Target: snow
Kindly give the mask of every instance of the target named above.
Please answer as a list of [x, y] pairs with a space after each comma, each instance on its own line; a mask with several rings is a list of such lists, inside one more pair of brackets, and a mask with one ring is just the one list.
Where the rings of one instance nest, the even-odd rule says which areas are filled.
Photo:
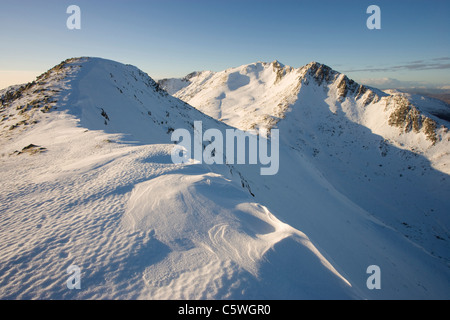
[[[366, 106], [351, 96], [340, 99], [336, 82], [319, 86], [308, 73], [308, 66], [296, 69], [273, 63], [260, 62], [216, 73], [204, 72], [192, 74], [186, 83], [175, 95], [186, 100], [193, 107], [161, 90], [152, 79], [135, 67], [99, 58], [71, 59], [1, 110], [0, 235], [0, 299], [446, 299], [450, 297], [449, 244], [449, 216], [448, 141], [444, 138], [433, 147], [421, 132], [402, 133], [388, 124], [387, 95]], [[280, 170], [276, 176], [261, 176], [258, 165], [208, 165], [197, 162], [172, 164], [170, 129], [184, 128], [191, 131], [193, 121], [202, 121], [203, 129], [277, 127], [280, 131]], [[66, 288], [67, 268], [74, 264], [81, 268], [81, 291]], [[381, 290], [368, 290], [366, 268], [377, 264], [381, 270]], [[44, 98], [48, 94], [50, 112], [40, 112], [43, 108], [16, 108]], [[38, 154], [14, 153], [31, 144], [46, 148]], [[8, 129], [24, 119], [26, 123]]]
[[220, 119], [231, 126], [242, 130], [257, 129], [261, 126], [263, 127], [271, 120], [266, 117], [270, 114], [277, 115], [294, 97], [290, 90], [296, 86], [295, 80], [300, 75], [296, 72], [289, 72], [293, 69], [288, 69], [287, 73], [280, 83], [274, 84], [276, 77], [274, 64], [259, 62], [250, 65], [229, 69], [220, 73], [205, 72], [199, 73], [190, 79], [191, 84], [175, 93], [174, 96], [183, 100], [216, 119]]

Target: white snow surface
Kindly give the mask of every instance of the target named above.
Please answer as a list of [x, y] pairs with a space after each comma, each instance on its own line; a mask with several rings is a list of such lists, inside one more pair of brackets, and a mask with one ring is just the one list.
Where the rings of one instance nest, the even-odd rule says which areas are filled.
[[[150, 77], [135, 67], [99, 58], [76, 58], [50, 72], [0, 109], [0, 162], [0, 299], [450, 299], [449, 236], [450, 189], [448, 133], [441, 127], [439, 141], [433, 145], [422, 132], [403, 133], [388, 124], [390, 95], [379, 96], [367, 105], [362, 102], [370, 92], [361, 98], [338, 96], [337, 81], [318, 84], [309, 72], [315, 64], [296, 69], [277, 63], [257, 63], [216, 73], [202, 72], [193, 74], [181, 85], [171, 87], [175, 96], [184, 100], [193, 107], [161, 90]], [[280, 171], [275, 176], [261, 176], [256, 165], [173, 164], [170, 155], [173, 145], [169, 137], [173, 129], [184, 128], [192, 131], [193, 121], [202, 121], [204, 129], [273, 127], [280, 130]], [[378, 265], [381, 270], [381, 290], [369, 290], [366, 285], [369, 265]], [[81, 268], [81, 290], [69, 290], [66, 285], [70, 264]], [[424, 113], [433, 111], [429, 103]]]

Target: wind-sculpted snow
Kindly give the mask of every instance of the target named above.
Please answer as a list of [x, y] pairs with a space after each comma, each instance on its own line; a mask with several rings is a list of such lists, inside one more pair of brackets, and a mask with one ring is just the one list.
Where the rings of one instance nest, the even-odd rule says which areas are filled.
[[[142, 275], [147, 284], [144, 294], [150, 297], [167, 299], [228, 298], [307, 298], [310, 293], [321, 298], [348, 298], [354, 296], [350, 285], [319, 252], [304, 234], [279, 221], [265, 207], [253, 202], [251, 197], [222, 176], [210, 173], [202, 174], [196, 173], [197, 168], [180, 173], [164, 175], [137, 185], [131, 194], [123, 221], [131, 232], [153, 232], [153, 237], [167, 248], [167, 255], [157, 263], [148, 266]], [[292, 287], [291, 292], [272, 292], [272, 286]], [[288, 262], [290, 255], [297, 256], [297, 260], [284, 264], [279, 264], [281, 258]], [[295, 282], [292, 270], [304, 275]], [[317, 279], [321, 279], [325, 285], [317, 285]], [[301, 282], [302, 286], [295, 287], [296, 282]]]

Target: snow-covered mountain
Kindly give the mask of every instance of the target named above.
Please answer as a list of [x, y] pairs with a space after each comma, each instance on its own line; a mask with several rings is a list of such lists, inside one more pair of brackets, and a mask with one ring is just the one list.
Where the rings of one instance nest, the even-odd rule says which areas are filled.
[[[314, 62], [298, 70], [278, 63], [257, 63], [220, 72], [195, 72], [182, 79], [167, 79], [157, 83], [136, 67], [98, 58], [77, 58], [64, 61], [31, 83], [0, 91], [1, 200], [0, 205], [0, 298], [165, 299], [343, 299], [450, 298], [449, 241], [449, 146], [448, 123], [436, 116], [432, 101], [423, 106], [400, 94], [391, 95], [359, 85], [328, 67]], [[194, 121], [202, 121], [203, 129], [238, 129], [277, 128], [280, 133], [280, 171], [274, 176], [262, 176], [256, 165], [202, 164], [195, 161], [173, 165], [171, 133], [182, 127], [193, 132]], [[369, 290], [366, 285], [369, 265], [379, 265], [381, 272], [381, 290]], [[66, 285], [70, 264], [81, 268], [81, 290], [69, 290]]]
[[398, 144], [405, 144], [407, 148], [420, 148], [422, 152], [429, 149], [430, 145], [442, 141], [448, 142], [448, 118], [450, 114], [450, 107], [445, 103], [435, 99], [393, 91], [386, 93], [377, 89], [358, 84], [344, 75], [325, 65], [315, 62], [296, 69], [275, 61], [271, 63], [259, 62], [217, 72], [204, 71], [192, 73], [182, 79], [163, 79], [158, 82], [167, 92], [193, 106], [203, 112], [232, 126], [245, 130], [255, 129], [262, 126], [271, 128], [293, 111], [306, 108], [298, 105], [310, 104], [314, 106], [320, 103], [336, 115], [341, 114], [351, 121], [364, 126], [387, 139]]

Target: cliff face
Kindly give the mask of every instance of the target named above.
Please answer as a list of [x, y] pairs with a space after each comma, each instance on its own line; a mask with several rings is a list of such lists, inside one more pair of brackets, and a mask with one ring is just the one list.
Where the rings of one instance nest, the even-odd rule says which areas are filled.
[[434, 144], [440, 139], [436, 132], [437, 126], [437, 122], [421, 113], [409, 100], [402, 96], [390, 96], [386, 102], [386, 109], [390, 110], [389, 125], [397, 127], [401, 129], [404, 134], [412, 131], [418, 133], [422, 132], [426, 135], [427, 139], [431, 141]]

